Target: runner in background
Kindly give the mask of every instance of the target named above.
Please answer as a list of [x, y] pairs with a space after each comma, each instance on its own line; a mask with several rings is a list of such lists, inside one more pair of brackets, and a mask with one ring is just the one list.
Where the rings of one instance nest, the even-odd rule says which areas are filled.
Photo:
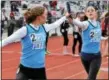
[[61, 26], [60, 31], [63, 37], [63, 53], [64, 55], [68, 54], [68, 48], [67, 47], [69, 42], [68, 35], [68, 29], [70, 26], [69, 27], [69, 22], [67, 20], [61, 24]]
[[109, 45], [108, 41], [109, 31], [108, 33], [109, 27], [109, 12], [107, 12], [104, 14], [104, 18], [102, 20], [102, 24], [101, 22], [102, 28], [102, 38], [103, 40], [101, 46], [102, 44], [101, 49], [102, 47], [102, 53], [103, 57], [109, 57], [108, 46]]
[[[72, 50], [73, 56], [76, 56], [74, 57], [79, 56], [80, 52], [81, 52], [82, 43], [81, 32], [78, 26], [74, 25], [73, 30], [73, 43]], [[80, 20], [81, 22], [81, 14], [82, 13], [78, 12], [76, 14], [76, 20]], [[75, 50], [76, 51], [77, 48], [79, 51], [79, 53], [77, 54], [76, 54]], [[79, 42], [79, 46], [80, 47], [76, 48], [77, 44], [78, 41]]]

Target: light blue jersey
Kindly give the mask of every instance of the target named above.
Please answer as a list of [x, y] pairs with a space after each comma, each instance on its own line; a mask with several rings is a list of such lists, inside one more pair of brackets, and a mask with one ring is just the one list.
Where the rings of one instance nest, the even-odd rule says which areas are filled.
[[46, 33], [43, 26], [40, 26], [38, 30], [36, 30], [32, 27], [29, 25], [25, 26], [27, 27], [27, 34], [24, 38], [23, 37], [21, 41], [22, 45], [22, 49], [21, 64], [25, 66], [25, 67], [36, 68], [41, 68], [45, 67], [45, 51], [46, 53], [45, 49], [46, 45], [45, 47], [46, 37]]
[[101, 34], [101, 30], [99, 22], [97, 22], [97, 27], [94, 27], [93, 24], [92, 25], [89, 21], [89, 25], [87, 29], [82, 32], [82, 39], [83, 43], [82, 48], [82, 52], [88, 53], [91, 54], [89, 53], [93, 54], [98, 53], [100, 50], [100, 46]]

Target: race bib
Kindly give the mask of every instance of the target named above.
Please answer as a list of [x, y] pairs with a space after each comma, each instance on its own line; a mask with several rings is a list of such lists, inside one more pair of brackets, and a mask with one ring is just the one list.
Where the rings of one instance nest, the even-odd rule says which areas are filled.
[[74, 38], [77, 38], [77, 35], [75, 33]]
[[91, 38], [90, 42], [99, 42], [101, 38], [101, 34], [99, 33], [102, 32], [98, 29], [99, 30], [91, 30], [90, 33], [90, 38]]
[[4, 25], [7, 25], [7, 21], [4, 21]]
[[63, 34], [64, 33], [64, 29], [62, 29]]

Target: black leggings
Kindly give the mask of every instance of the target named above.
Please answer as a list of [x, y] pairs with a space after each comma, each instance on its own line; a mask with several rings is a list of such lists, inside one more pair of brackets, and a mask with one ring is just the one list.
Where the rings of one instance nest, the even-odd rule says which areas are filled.
[[88, 75], [88, 80], [96, 80], [97, 75], [101, 65], [101, 54], [99, 55], [94, 55], [90, 54], [87, 56], [87, 60], [85, 55], [85, 57], [81, 56], [81, 60], [84, 67]]
[[64, 44], [62, 45], [67, 46], [69, 41], [68, 38], [68, 32], [66, 31], [64, 32], [62, 32], [62, 33], [64, 40]]
[[76, 47], [78, 41], [79, 43], [79, 54], [81, 51], [82, 43], [82, 39], [80, 34], [77, 32], [73, 32], [74, 40], [73, 44], [72, 49], [73, 54], [75, 54], [75, 51]]
[[24, 67], [24, 66], [20, 64], [19, 69], [18, 73], [17, 71], [16, 79], [19, 80], [27, 80], [31, 79], [32, 80], [47, 80], [46, 77], [46, 75], [45, 68], [34, 68], [36, 69], [30, 68]]

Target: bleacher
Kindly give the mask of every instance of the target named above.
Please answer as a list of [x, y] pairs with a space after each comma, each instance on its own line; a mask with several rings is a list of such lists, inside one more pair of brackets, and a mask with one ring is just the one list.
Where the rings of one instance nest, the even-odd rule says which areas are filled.
[[[76, 13], [77, 12], [83, 11], [87, 4], [89, 0], [84, 1], [82, 0], [76, 0], [78, 1], [72, 0], [67, 0], [70, 1], [72, 11]], [[38, 1], [32, 0], [27, 0], [25, 1], [28, 5], [28, 8], [35, 7], [33, 6], [39, 5], [43, 5], [43, 3], [50, 4], [48, 2], [43, 0], [42, 2], [42, 0]], [[9, 20], [9, 16], [11, 9], [10, 10], [10, 5], [9, 1], [11, 0], [7, 1], [9, 0], [3, 0], [6, 1], [4, 9], [5, 7], [6, 11], [6, 15], [8, 18]], [[58, 34], [56, 35], [61, 36], [60, 29], [61, 28], [56, 28], [58, 29], [52, 30], [49, 32], [49, 36], [52, 36], [52, 34]], [[19, 20], [19, 18], [23, 16], [24, 10], [23, 11], [22, 7], [18, 7], [19, 11], [19, 14], [14, 17], [16, 18], [14, 19]], [[60, 2], [58, 2], [58, 6], [59, 4], [58, 8], [60, 5], [65, 7], [66, 6], [65, 1], [63, 3], [63, 0], [60, 0]], [[69, 29], [68, 33], [71, 34], [72, 34], [73, 30], [73, 28], [72, 25]], [[59, 13], [58, 15], [59, 11], [57, 11], [57, 13], [56, 17], [60, 18], [59, 17]], [[4, 33], [6, 37], [7, 30], [5, 30], [3, 35], [4, 37]], [[19, 28], [14, 29], [16, 30]], [[7, 29], [6, 26], [5, 29]], [[100, 5], [102, 5], [101, 3]]]

